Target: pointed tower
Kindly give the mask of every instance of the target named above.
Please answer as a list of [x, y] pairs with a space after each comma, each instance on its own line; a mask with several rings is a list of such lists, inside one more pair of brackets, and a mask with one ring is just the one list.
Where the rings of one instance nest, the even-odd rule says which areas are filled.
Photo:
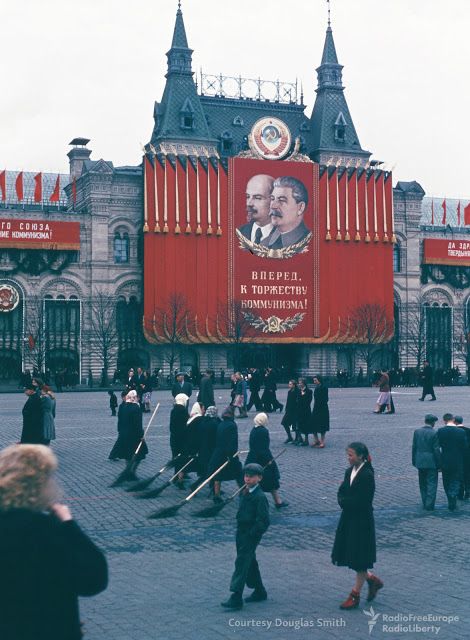
[[328, 18], [328, 23], [321, 64], [316, 70], [318, 79], [317, 95], [311, 117], [309, 144], [311, 158], [323, 164], [331, 161], [335, 163], [346, 164], [350, 161], [364, 165], [372, 153], [362, 149], [355, 128], [344, 94], [344, 87], [342, 83], [342, 72], [343, 66], [339, 65], [330, 22]]
[[169, 145], [178, 145], [179, 153], [186, 153], [194, 155], [196, 146], [203, 146], [211, 155], [215, 155], [217, 142], [210, 132], [193, 77], [192, 64], [192, 56], [193, 50], [189, 48], [180, 4], [179, 2], [171, 47], [167, 53], [168, 65], [165, 89], [160, 103], [155, 102], [154, 115], [155, 124], [150, 142], [159, 150], [170, 149]]

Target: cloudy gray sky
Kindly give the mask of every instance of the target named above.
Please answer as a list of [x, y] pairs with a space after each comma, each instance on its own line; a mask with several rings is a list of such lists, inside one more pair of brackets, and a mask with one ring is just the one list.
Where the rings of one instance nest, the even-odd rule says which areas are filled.
[[[92, 157], [110, 159], [116, 164], [138, 164], [141, 154], [139, 142], [146, 142], [151, 134], [153, 102], [161, 96], [177, 4], [176, 0], [82, 0], [75, 2], [60, 0], [18, 0], [3, 4], [0, 25], [1, 90], [0, 95], [0, 169], [18, 170], [67, 171], [67, 144], [75, 135], [91, 138]], [[362, 146], [395, 168], [395, 179], [420, 181], [428, 195], [470, 197], [469, 144], [470, 85], [468, 81], [470, 4], [468, 0], [332, 0], [332, 24], [339, 61], [345, 66], [343, 75], [347, 99]], [[194, 69], [207, 72], [303, 82], [308, 116], [313, 105], [317, 66], [320, 62], [326, 26], [326, 0], [183, 0], [182, 7], [190, 46], [194, 49]]]

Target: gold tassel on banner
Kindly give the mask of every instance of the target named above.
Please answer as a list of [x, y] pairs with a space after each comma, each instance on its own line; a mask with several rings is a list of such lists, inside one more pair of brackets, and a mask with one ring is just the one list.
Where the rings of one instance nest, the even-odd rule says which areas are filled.
[[336, 241], [342, 241], [341, 228], [340, 212], [339, 193], [339, 181], [338, 164], [336, 170], [336, 212], [337, 230]]
[[327, 231], [325, 239], [327, 241], [331, 241], [330, 226], [330, 209], [329, 176], [329, 170], [328, 172], [329, 162], [326, 167], [326, 210], [327, 218], [326, 222], [327, 226]]
[[164, 220], [163, 233], [168, 233], [169, 231], [167, 222], [168, 210], [167, 177], [167, 155], [165, 151], [164, 160]]

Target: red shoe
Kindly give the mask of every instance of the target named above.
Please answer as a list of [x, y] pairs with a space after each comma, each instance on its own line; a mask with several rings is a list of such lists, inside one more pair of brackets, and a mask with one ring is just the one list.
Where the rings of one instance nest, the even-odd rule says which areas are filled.
[[340, 609], [347, 610], [358, 608], [360, 600], [360, 594], [353, 590], [352, 590], [347, 599], [340, 605]]
[[371, 602], [375, 597], [377, 593], [384, 585], [382, 581], [376, 576], [372, 574], [367, 578], [368, 590], [367, 602]]

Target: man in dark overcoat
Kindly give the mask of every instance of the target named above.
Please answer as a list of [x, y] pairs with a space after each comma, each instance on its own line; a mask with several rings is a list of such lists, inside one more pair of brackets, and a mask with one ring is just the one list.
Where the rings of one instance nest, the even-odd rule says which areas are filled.
[[192, 394], [193, 388], [191, 383], [185, 380], [185, 374], [182, 372], [178, 372], [176, 375], [176, 380], [172, 387], [171, 393], [174, 399], [178, 394], [184, 394], [188, 397], [188, 401]]
[[433, 386], [433, 381], [434, 373], [432, 368], [426, 359], [423, 364], [424, 364], [423, 369], [421, 373], [421, 379], [423, 387], [421, 399], [419, 400], [423, 401], [428, 394], [431, 395], [431, 400], [435, 402], [436, 398]]
[[36, 392], [36, 387], [31, 384], [25, 388], [25, 393], [28, 397], [26, 402], [22, 410], [23, 420], [23, 426], [20, 443], [24, 444], [44, 444], [43, 415], [43, 409], [40, 397]]
[[466, 441], [464, 433], [455, 425], [452, 414], [447, 413], [442, 417], [446, 425], [438, 430], [438, 438], [441, 451], [441, 466], [444, 489], [446, 493], [448, 501], [448, 507], [450, 511], [454, 511], [457, 506], [457, 497], [460, 490], [460, 486], [463, 476], [463, 465], [464, 453], [466, 449]]
[[257, 412], [262, 411], [263, 406], [261, 400], [259, 396], [259, 392], [261, 388], [261, 380], [260, 375], [258, 369], [254, 368], [249, 374], [248, 387], [250, 391], [250, 396], [249, 401], [246, 408], [248, 412], [254, 405]]
[[199, 392], [196, 400], [206, 408], [210, 406], [215, 406], [214, 389], [213, 391], [212, 371], [208, 368], [204, 373], [201, 379]]
[[264, 533], [268, 528], [270, 523], [268, 502], [260, 485], [263, 475], [263, 468], [257, 464], [253, 463], [244, 466], [244, 480], [246, 487], [241, 497], [237, 517], [236, 547], [237, 551], [235, 566], [230, 585], [231, 597], [226, 601], [221, 603], [224, 608], [231, 610], [240, 610], [243, 606], [243, 592], [245, 585], [253, 589], [252, 594], [246, 598], [244, 602], [258, 602], [266, 600], [267, 594], [262, 581], [256, 556], [256, 550]]
[[418, 469], [419, 479], [419, 485], [423, 508], [430, 511], [434, 509], [438, 482], [438, 470], [440, 467], [440, 451], [438, 435], [433, 429], [434, 425], [439, 419], [435, 416], [428, 413], [425, 417], [425, 425], [414, 431], [412, 449], [412, 465]]

